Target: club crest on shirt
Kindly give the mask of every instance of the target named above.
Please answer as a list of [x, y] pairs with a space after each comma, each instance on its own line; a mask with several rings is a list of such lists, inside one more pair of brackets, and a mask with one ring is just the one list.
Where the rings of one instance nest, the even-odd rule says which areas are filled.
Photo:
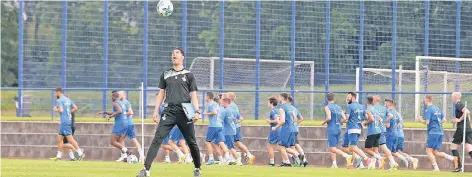
[[182, 79], [185, 83], [187, 81], [186, 76], [185, 74], [182, 78]]

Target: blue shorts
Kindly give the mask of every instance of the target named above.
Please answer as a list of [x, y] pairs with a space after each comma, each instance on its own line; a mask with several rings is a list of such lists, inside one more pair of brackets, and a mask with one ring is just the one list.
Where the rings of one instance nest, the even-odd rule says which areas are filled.
[[169, 139], [173, 141], [177, 144], [179, 144], [180, 139], [181, 140], [185, 140], [184, 139], [183, 135], [179, 129], [179, 128], [176, 127], [172, 129], [169, 135]]
[[164, 140], [163, 138], [162, 144], [165, 145], [169, 145], [169, 134]]
[[268, 143], [271, 144], [277, 144], [277, 143], [279, 140], [280, 129], [278, 129], [274, 131], [271, 130], [268, 136]]
[[126, 136], [130, 139], [136, 138], [135, 127], [135, 125], [128, 125], [128, 129], [126, 133]]
[[73, 134], [72, 131], [72, 126], [69, 124], [61, 124], [59, 129], [58, 134], [64, 136], [68, 136]]
[[117, 136], [121, 136], [127, 133], [128, 129], [128, 127], [114, 126], [113, 125], [112, 134], [113, 134]]
[[243, 140], [242, 134], [241, 131], [241, 127], [237, 127], [236, 130], [236, 135], [234, 136], [234, 140], [235, 142], [238, 141], [242, 142]]
[[329, 131], [329, 129], [327, 133], [328, 137], [328, 147], [337, 147], [339, 143], [340, 137], [340, 133], [342, 132], [338, 131]]
[[396, 150], [399, 151], [403, 151], [404, 145], [404, 137], [398, 137]]
[[346, 131], [343, 136], [343, 138], [342, 147], [347, 148], [349, 145], [349, 141], [348, 134]]
[[350, 133], [352, 134], [348, 134], [349, 144], [350, 146], [354, 145], [357, 146], [359, 142], [359, 140], [360, 134], [356, 133]]
[[426, 148], [430, 148], [436, 150], [441, 151], [441, 148], [443, 139], [443, 135], [430, 134], [432, 135], [428, 135], [427, 140]]
[[379, 145], [387, 144], [386, 143], [386, 133], [384, 132], [383, 131], [380, 135], [380, 140]]
[[286, 132], [281, 132], [279, 138], [280, 138], [279, 140], [279, 144], [284, 147], [288, 147], [287, 148], [295, 145], [295, 142], [296, 136], [295, 132], [290, 132], [292, 133]]
[[394, 153], [397, 152], [398, 136], [392, 135], [387, 135], [386, 142], [387, 147], [390, 151]]
[[214, 144], [218, 144], [220, 142], [224, 142], [225, 140], [224, 132], [222, 127], [208, 127], [207, 133], [206, 136], [206, 141]]
[[228, 149], [234, 149], [234, 135], [225, 135], [225, 140], [224, 142]]

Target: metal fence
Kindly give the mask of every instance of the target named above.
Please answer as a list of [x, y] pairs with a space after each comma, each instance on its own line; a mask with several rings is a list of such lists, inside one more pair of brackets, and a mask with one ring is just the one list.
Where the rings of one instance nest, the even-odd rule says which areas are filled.
[[[239, 102], [257, 119], [265, 114], [265, 97], [271, 94], [260, 90], [274, 90], [290, 92], [306, 115], [322, 116], [322, 114], [308, 108], [314, 103], [315, 107], [323, 105], [325, 94], [330, 91], [353, 91], [358, 80], [358, 91], [371, 91], [364, 83], [362, 71], [356, 79], [356, 68], [376, 68], [391, 69], [394, 74], [401, 64], [405, 70], [415, 70], [415, 56], [472, 57], [472, 2], [468, 1], [270, 1], [173, 1], [174, 13], [168, 17], [160, 17], [156, 11], [157, 1], [99, 1], [95, 2], [53, 1], [18, 1], [19, 30], [18, 41], [18, 96], [31, 95], [33, 102], [48, 105], [50, 100], [45, 99], [51, 90], [39, 91], [33, 88], [52, 88], [58, 86], [73, 88], [70, 92], [80, 94], [76, 96], [93, 103], [90, 107], [90, 112], [107, 109], [108, 104], [106, 91], [116, 88], [133, 92], [144, 82], [145, 94], [158, 84], [160, 74], [170, 66], [170, 51], [175, 47], [182, 47], [186, 53], [185, 67], [208, 74], [206, 69], [214, 67], [211, 85], [199, 83], [200, 89], [232, 90], [246, 90]], [[378, 83], [390, 83], [386, 95], [397, 98], [398, 84], [394, 75], [384, 79]], [[314, 72], [314, 77], [307, 79], [315, 84], [312, 89], [303, 74], [307, 72]], [[195, 58], [218, 57], [215, 63], [206, 63]], [[244, 58], [252, 61], [239, 63], [227, 58]], [[313, 69], [297, 62], [306, 61], [313, 63]], [[287, 80], [288, 84], [282, 86], [270, 83]], [[146, 95], [144, 105], [153, 105]], [[301, 93], [296, 90], [309, 90], [311, 93]], [[283, 64], [276, 64], [282, 60], [290, 61]], [[314, 94], [314, 99], [308, 100], [311, 95], [306, 94]], [[274, 62], [261, 62], [262, 59]]]

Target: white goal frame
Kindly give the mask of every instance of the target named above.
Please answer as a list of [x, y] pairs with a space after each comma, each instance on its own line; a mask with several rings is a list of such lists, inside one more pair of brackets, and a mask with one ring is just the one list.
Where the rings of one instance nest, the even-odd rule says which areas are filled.
[[[220, 59], [220, 57], [198, 57], [193, 60], [191, 65], [189, 69], [191, 70], [193, 67], [195, 61], [200, 60], [210, 60], [210, 71], [209, 75], [210, 75], [209, 89], [211, 90], [215, 89], [214, 88], [215, 79], [214, 81], [215, 71], [215, 62], [218, 62]], [[309, 83], [311, 92], [314, 91], [314, 87], [315, 65], [314, 61], [294, 61], [295, 65], [300, 64], [306, 64], [310, 65], [310, 83]], [[231, 61], [235, 61], [252, 63], [256, 63], [256, 59], [242, 58], [232, 58], [224, 57], [224, 62]], [[277, 60], [263, 59], [259, 59], [260, 64], [261, 63], [282, 63], [291, 64], [291, 61], [287, 60]], [[310, 94], [310, 119], [313, 120], [314, 108], [314, 93], [312, 92]], [[284, 88], [290, 81], [290, 75], [294, 73], [290, 73], [289, 77], [285, 79]], [[287, 68], [290, 69], [290, 67]]]
[[[422, 62], [425, 60], [433, 60], [452, 61], [459, 62], [463, 61], [472, 62], [472, 58], [463, 58], [443, 57], [423, 56], [416, 56], [415, 63], [415, 69], [416, 73], [415, 80], [415, 92], [418, 94], [415, 94], [415, 118], [419, 116], [420, 114], [420, 106], [421, 100], [419, 92], [421, 92], [421, 71]], [[445, 72], [444, 79], [444, 92], [448, 92], [447, 89], [447, 78], [448, 72], [444, 71]], [[443, 95], [443, 102], [445, 106], [447, 103], [447, 95]], [[446, 112], [447, 111], [443, 110], [443, 113], [446, 118]], [[440, 71], [428, 71], [433, 73], [436, 72], [442, 72]], [[470, 75], [466, 73], [462, 73], [460, 74], [468, 75]]]

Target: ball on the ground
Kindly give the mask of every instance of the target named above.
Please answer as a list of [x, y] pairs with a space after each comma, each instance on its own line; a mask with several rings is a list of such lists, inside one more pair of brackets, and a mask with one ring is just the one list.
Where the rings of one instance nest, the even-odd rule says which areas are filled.
[[171, 1], [169, 0], [160, 0], [158, 4], [157, 5], [157, 10], [160, 15], [165, 16], [163, 17], [170, 16], [172, 14], [173, 10], [173, 5]]
[[130, 155], [129, 157], [128, 155], [127, 162], [131, 164], [135, 164], [138, 163], [138, 158], [134, 155]]

